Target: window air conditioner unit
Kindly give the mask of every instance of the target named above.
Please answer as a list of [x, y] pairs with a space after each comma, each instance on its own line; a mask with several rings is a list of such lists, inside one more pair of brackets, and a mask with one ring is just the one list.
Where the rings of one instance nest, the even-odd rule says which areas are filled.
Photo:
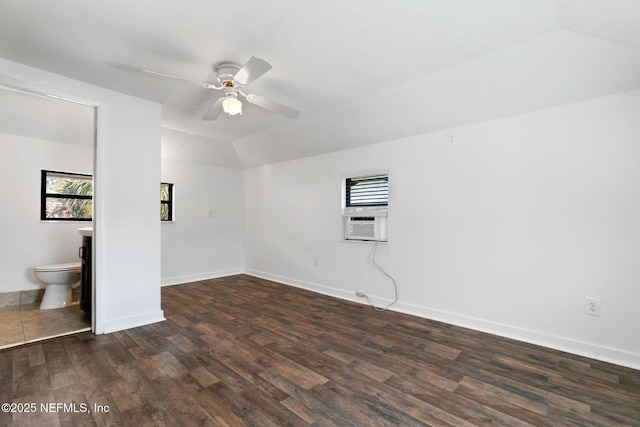
[[344, 219], [345, 240], [376, 241], [387, 241], [387, 216], [358, 216], [346, 215]]

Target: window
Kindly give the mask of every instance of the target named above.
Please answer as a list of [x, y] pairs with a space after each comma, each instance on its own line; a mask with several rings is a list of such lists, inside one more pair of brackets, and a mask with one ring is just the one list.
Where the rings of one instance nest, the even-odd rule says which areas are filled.
[[388, 206], [388, 174], [380, 174], [377, 175], [347, 178], [345, 182], [345, 206], [348, 207]]
[[387, 242], [388, 195], [388, 174], [386, 168], [347, 176], [343, 176], [344, 194], [342, 217], [343, 241], [364, 241]]
[[[41, 170], [41, 220], [70, 221], [92, 221], [92, 176], [88, 175], [64, 172]], [[173, 184], [167, 183], [161, 183], [161, 221], [173, 221]]]
[[173, 221], [173, 190], [174, 184], [168, 183], [161, 183], [161, 221]]
[[70, 221], [92, 221], [92, 176], [81, 174], [41, 170], [41, 220]]

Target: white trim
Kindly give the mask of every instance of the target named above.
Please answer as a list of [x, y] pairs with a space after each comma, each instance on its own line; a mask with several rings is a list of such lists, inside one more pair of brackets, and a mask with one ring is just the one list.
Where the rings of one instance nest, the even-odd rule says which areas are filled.
[[[538, 331], [521, 328], [499, 323], [406, 303], [397, 302], [390, 310], [441, 322], [524, 342], [569, 353], [635, 369], [640, 369], [640, 354], [631, 353], [623, 350], [600, 346], [596, 344], [575, 340]], [[253, 276], [296, 287], [358, 303], [364, 303], [361, 298], [356, 297], [354, 292], [347, 292], [343, 290], [250, 269], [246, 269], [246, 274]], [[369, 296], [381, 305], [390, 302], [386, 297]]]
[[309, 282], [302, 281], [251, 269], [246, 269], [245, 274], [256, 277], [303, 289], [346, 300], [357, 302], [362, 302], [355, 299], [355, 294], [350, 292], [344, 291], [343, 289], [333, 288]]
[[22, 80], [21, 80], [0, 74], [0, 86], [10, 90], [57, 100], [60, 101], [60, 100], [82, 105], [89, 107], [96, 107], [102, 103], [102, 102], [96, 99], [61, 90], [48, 86]]
[[616, 349], [546, 333], [539, 331], [516, 327], [486, 320], [404, 303], [396, 303], [393, 310], [400, 312], [475, 330], [548, 348], [636, 369], [640, 369], [640, 355]]
[[220, 270], [212, 272], [202, 273], [190, 275], [170, 277], [162, 279], [161, 286], [170, 286], [188, 283], [198, 281], [243, 274], [245, 272], [241, 267], [236, 269], [232, 269]]
[[12, 90], [55, 100], [61, 100], [94, 108], [94, 140], [93, 144], [94, 152], [92, 176], [94, 183], [93, 216], [92, 224], [94, 231], [92, 242], [92, 251], [93, 257], [92, 261], [93, 283], [92, 332], [96, 334], [104, 333], [103, 323], [104, 315], [104, 298], [103, 285], [106, 281], [100, 268], [104, 252], [100, 238], [104, 227], [101, 221], [102, 205], [99, 167], [105, 156], [100, 154], [105, 150], [105, 144], [99, 142], [107, 139], [104, 130], [106, 121], [104, 103], [98, 99], [79, 95], [75, 93], [60, 90], [53, 87], [18, 79], [0, 74], [0, 86]]
[[121, 318], [107, 321], [103, 325], [104, 329], [103, 333], [110, 333], [122, 330], [143, 326], [154, 323], [164, 321], [165, 319], [163, 310], [157, 310], [159, 311], [150, 312], [138, 315]]

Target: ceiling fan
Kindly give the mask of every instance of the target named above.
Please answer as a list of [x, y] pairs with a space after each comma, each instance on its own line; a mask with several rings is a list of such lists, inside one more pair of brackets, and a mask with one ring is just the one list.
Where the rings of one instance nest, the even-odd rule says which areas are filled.
[[203, 120], [216, 120], [222, 112], [230, 116], [242, 114], [242, 102], [238, 98], [238, 94], [250, 103], [292, 119], [299, 115], [298, 111], [270, 100], [262, 96], [244, 92], [245, 87], [272, 68], [270, 64], [263, 59], [252, 57], [243, 65], [228, 61], [218, 62], [214, 68], [219, 85], [201, 82], [146, 69], [140, 70], [143, 72], [197, 84], [206, 89], [220, 90], [224, 91], [224, 95], [216, 100], [204, 114]]

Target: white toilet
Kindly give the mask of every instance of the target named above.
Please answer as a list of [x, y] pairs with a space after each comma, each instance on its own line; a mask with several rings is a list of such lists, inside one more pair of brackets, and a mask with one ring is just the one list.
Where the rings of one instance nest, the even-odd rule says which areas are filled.
[[73, 304], [72, 293], [72, 288], [78, 287], [81, 276], [81, 262], [66, 263], [47, 265], [36, 267], [34, 270], [36, 278], [47, 285], [39, 309], [49, 309], [62, 308]]

